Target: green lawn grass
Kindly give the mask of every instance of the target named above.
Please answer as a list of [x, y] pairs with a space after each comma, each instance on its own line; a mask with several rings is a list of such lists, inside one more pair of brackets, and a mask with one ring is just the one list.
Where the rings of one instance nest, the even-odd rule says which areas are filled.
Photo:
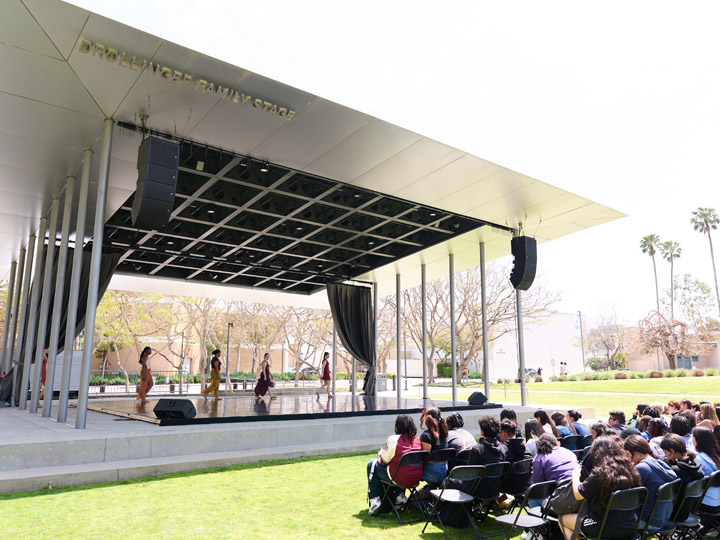
[[[399, 526], [394, 514], [368, 515], [366, 499], [366, 464], [375, 454], [351, 454], [249, 464], [137, 479], [114, 483], [60, 488], [18, 494], [0, 495], [0, 530], [5, 538], [70, 540], [85, 539], [119, 540], [324, 539], [378, 539], [399, 540], [423, 538], [430, 540], [444, 539], [441, 529], [433, 524], [421, 535], [422, 523]], [[461, 540], [473, 538], [472, 528], [450, 529], [450, 537]], [[501, 532], [491, 519], [481, 527], [487, 534]], [[419, 517], [419, 511], [409, 510], [412, 516]]]

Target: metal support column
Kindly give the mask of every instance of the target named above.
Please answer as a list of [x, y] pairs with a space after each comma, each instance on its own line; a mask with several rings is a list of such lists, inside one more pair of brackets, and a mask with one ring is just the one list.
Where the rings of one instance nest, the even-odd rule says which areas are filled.
[[457, 399], [457, 374], [456, 361], [456, 331], [455, 308], [454, 271], [454, 254], [449, 254], [449, 277], [450, 299], [450, 320], [451, 342], [451, 363], [452, 385], [452, 400], [454, 406]]
[[4, 375], [7, 371], [6, 364], [6, 360], [8, 357], [8, 353], [10, 326], [11, 321], [15, 315], [12, 310], [13, 304], [13, 299], [16, 287], [17, 260], [11, 262], [11, 270], [8, 285], [8, 292], [5, 315], [5, 320], [3, 330], [2, 353], [0, 359], [0, 372]]
[[[75, 184], [75, 176], [68, 176], [66, 185], [63, 212], [60, 244], [52, 314], [51, 319], [51, 328], [47, 368], [46, 389], [44, 397], [42, 416], [49, 417], [51, 413], [55, 371], [61, 322], [62, 305], [64, 293], [69, 235]], [[67, 351], [63, 357], [67, 362], [68, 358]], [[69, 360], [72, 361], [72, 351], [70, 351]]]
[[482, 326], [482, 339], [483, 361], [482, 374], [485, 396], [490, 400], [490, 381], [488, 340], [487, 323], [487, 306], [486, 283], [486, 270], [485, 247], [484, 242], [480, 242], [479, 246], [480, 254], [481, 290]]
[[333, 404], [335, 403], [336, 385], [336, 377], [337, 355], [337, 333], [334, 327], [333, 330], [332, 353], [331, 376], [332, 376], [331, 391], [333, 398]]
[[[374, 334], [373, 353], [375, 364], [373, 371], [375, 374], [377, 380], [378, 363], [377, 352], [378, 326], [378, 287], [377, 283], [373, 283], [373, 314]], [[377, 397], [377, 384], [373, 384], [373, 396]]]
[[519, 360], [519, 370], [521, 390], [521, 405], [523, 406], [527, 405], [527, 393], [525, 371], [524, 346], [522, 310], [521, 290], [517, 289], [516, 294], [517, 329], [518, 354]]
[[24, 284], [24, 277], [26, 261], [26, 250], [23, 246], [20, 251], [18, 262], [19, 262], [13, 306], [12, 308], [13, 318], [11, 326], [9, 330], [10, 334], [10, 340], [7, 358], [7, 368], [8, 370], [14, 366], [16, 339], [18, 328], [18, 323], [19, 319], [18, 314], [20, 310], [20, 299]]
[[114, 124], [113, 119], [105, 119], [102, 144], [95, 217], [93, 233], [93, 245], [91, 259], [86, 313], [85, 340], [83, 351], [77, 410], [76, 429], [85, 429], [86, 425], [90, 372], [92, 357], [95, 326], [95, 318], [97, 308], [104, 221], [113, 131]]
[[27, 407], [27, 395], [29, 388], [29, 379], [30, 367], [34, 346], [34, 339], [37, 327], [37, 312], [40, 298], [44, 269], [43, 263], [45, 250], [45, 237], [47, 229], [47, 218], [43, 217], [40, 221], [36, 243], [35, 270], [32, 285], [32, 293], [31, 297], [28, 324], [26, 331], [25, 348], [23, 372], [20, 391], [20, 404], [19, 408], [24, 411]]
[[13, 380], [11, 394], [11, 406], [14, 406], [16, 402], [16, 391], [18, 374], [17, 371], [20, 364], [20, 356], [25, 338], [25, 332], [26, 312], [29, 306], [28, 300], [30, 291], [30, 282], [32, 273], [33, 255], [35, 248], [35, 235], [33, 232], [29, 237], [26, 253], [25, 273], [24, 274], [19, 314], [19, 321], [17, 341], [17, 348], [13, 353]]
[[351, 393], [352, 409], [354, 412], [356, 405], [355, 401], [356, 395], [356, 360], [354, 356], [352, 358], [352, 363], [351, 386]]
[[395, 384], [396, 388], [397, 408], [400, 409], [401, 401], [401, 387], [400, 383], [401, 369], [401, 353], [400, 353], [402, 344], [401, 319], [402, 298], [401, 283], [401, 275], [396, 273], [396, 305], [397, 309], [396, 316], [396, 355], [397, 359], [396, 364]]
[[423, 399], [428, 399], [428, 395], [427, 350], [427, 302], [426, 279], [426, 264], [422, 262], [421, 269], [421, 297], [422, 327], [422, 362], [423, 392], [422, 390]]
[[585, 362], [584, 341], [583, 331], [582, 320], [582, 316], [581, 311], [578, 311], [579, 322], [581, 338], [582, 363], [583, 367], [583, 371], [584, 373], [586, 368], [585, 366]]
[[40, 303], [35, 355], [35, 371], [33, 375], [33, 380], [30, 409], [30, 413], [36, 413], [38, 409], [42, 370], [42, 366], [44, 359], [44, 350], [47, 339], [47, 324], [49, 316], [51, 297], [50, 293], [53, 274], [53, 265], [59, 213], [59, 198], [53, 198], [51, 206], [51, 213], [49, 223], [49, 233], [45, 259], [42, 289]]
[[64, 353], [64, 359], [59, 398], [57, 422], [64, 423], [67, 419], [67, 413], [72, 364], [71, 360], [74, 347], [77, 318], [77, 308], [79, 299], [82, 264], [82, 256], [90, 179], [90, 172], [92, 161], [92, 150], [85, 150], [82, 169], [75, 230], [75, 242], [73, 254], [72, 271], [69, 294]]

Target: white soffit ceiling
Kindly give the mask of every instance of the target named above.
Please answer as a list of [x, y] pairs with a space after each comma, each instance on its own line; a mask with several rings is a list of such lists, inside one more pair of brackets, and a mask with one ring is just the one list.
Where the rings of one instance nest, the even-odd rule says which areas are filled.
[[[97, 181], [100, 139], [104, 117], [139, 125], [141, 112], [149, 114], [148, 127], [224, 149], [461, 214], [515, 228], [522, 224], [524, 231], [543, 242], [624, 216], [619, 212], [381, 120], [201, 54], [58, 0], [4, 0], [0, 5], [0, 63], [4, 71], [0, 84], [0, 207], [0, 274], [4, 275], [54, 197], [62, 197], [66, 175], [80, 175], [83, 149], [94, 149], [92, 183]], [[457, 271], [478, 263], [478, 241], [485, 241], [488, 261], [510, 253], [510, 236], [486, 226], [446, 244], [429, 249], [361, 277], [380, 284], [380, 295], [395, 291], [395, 272], [403, 270], [403, 287], [419, 284], [420, 264], [426, 262], [430, 280], [447, 274], [447, 253], [455, 253]], [[115, 128], [106, 216], [111, 216], [135, 189], [137, 138]], [[139, 68], [144, 61], [170, 69], [171, 78], [163, 78], [160, 70], [134, 69], [82, 48], [83, 40], [112, 49]], [[255, 99], [295, 111], [291, 120], [252, 106]]]

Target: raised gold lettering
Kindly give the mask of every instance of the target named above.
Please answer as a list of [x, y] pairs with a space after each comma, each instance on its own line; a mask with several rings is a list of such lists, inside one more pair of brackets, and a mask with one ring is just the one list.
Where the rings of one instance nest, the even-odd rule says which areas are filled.
[[133, 56], [131, 60], [130, 67], [132, 69], [137, 71], [138, 70], [144, 70], [147, 65], [148, 65], [148, 61], [144, 60], [140, 62]]
[[214, 87], [214, 83], [210, 82], [209, 81], [203, 88], [203, 93], [209, 92], [213, 91]]
[[93, 45], [92, 42], [86, 39], [82, 38], [80, 40], [78, 44], [78, 50], [83, 53], [89, 53], [91, 50]]
[[230, 93], [230, 89], [228, 87], [224, 87], [220, 85], [218, 85], [215, 91], [216, 96], [219, 95], [221, 99], [226, 99]]
[[97, 55], [102, 59], [104, 55], [106, 50], [105, 46], [100, 44], [96, 43], [93, 49], [93, 56]]
[[240, 101], [240, 94], [236, 91], [235, 90], [232, 97], [232, 101], [235, 103], [239, 103]]
[[286, 116], [288, 112], [288, 109], [284, 107], [279, 107], [277, 113], [280, 118], [281, 116], [281, 118]]
[[241, 100], [243, 104], [244, 103], [251, 99], [251, 96], [243, 93], [242, 95], [241, 93], [242, 98]]
[[289, 110], [288, 112], [287, 119], [288, 121], [292, 119], [296, 112], [293, 110]]
[[204, 88], [207, 83], [207, 81], [202, 79], [198, 79], [195, 84], [195, 89]]
[[119, 59], [118, 64], [123, 67], [129, 67], [130, 63], [130, 62], [127, 57], [125, 52], [122, 52]]
[[252, 103], [252, 106], [255, 108], [262, 108], [263, 104], [263, 100], [260, 98], [255, 98]]
[[172, 75], [172, 71], [170, 68], [163, 66], [160, 71], [161, 78], [162, 77], [166, 79], [171, 79]]
[[182, 81], [182, 77], [183, 73], [179, 71], [175, 70], [173, 73], [172, 80], [172, 82], [179, 83]]
[[189, 74], [185, 73], [183, 76], [183, 83], [188, 83], [188, 84], [192, 83], [192, 76]]
[[112, 48], [108, 48], [105, 56], [108, 61], [113, 63], [117, 61], [119, 53], [116, 49]]

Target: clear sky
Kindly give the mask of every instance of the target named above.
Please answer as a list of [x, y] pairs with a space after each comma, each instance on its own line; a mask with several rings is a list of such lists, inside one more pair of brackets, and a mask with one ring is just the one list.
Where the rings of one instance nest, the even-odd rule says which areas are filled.
[[[562, 294], [561, 311], [581, 311], [591, 319], [600, 311], [613, 309], [630, 325], [655, 306], [651, 260], [637, 247], [642, 236], [653, 233], [682, 244], [682, 256], [676, 263], [676, 274], [690, 273], [712, 285], [712, 272], [707, 238], [693, 231], [688, 219], [698, 206], [720, 207], [720, 31], [720, 4], [716, 2], [611, 1], [593, 2], [385, 1], [108, 0], [72, 0], [77, 5], [212, 56], [399, 125], [624, 212], [629, 217], [541, 245], [538, 263], [543, 280]], [[669, 287], [669, 264], [658, 260], [660, 285]], [[720, 252], [720, 230], [715, 244]]]

